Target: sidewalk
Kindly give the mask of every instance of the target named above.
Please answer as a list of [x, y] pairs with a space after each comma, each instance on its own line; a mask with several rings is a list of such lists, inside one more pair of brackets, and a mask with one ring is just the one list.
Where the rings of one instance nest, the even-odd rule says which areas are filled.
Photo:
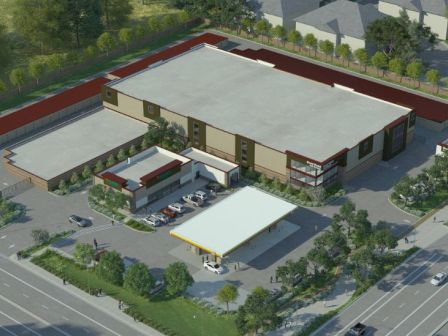
[[26, 259], [18, 260], [16, 256], [14, 255], [8, 258], [15, 263], [52, 284], [68, 292], [79, 299], [99, 310], [140, 333], [152, 336], [163, 336], [163, 334], [154, 329], [151, 328], [142, 323], [136, 322], [130, 316], [118, 309], [118, 302], [113, 298], [108, 296], [98, 297], [90, 295], [74, 286], [68, 284], [63, 286], [61, 279], [35, 265]]

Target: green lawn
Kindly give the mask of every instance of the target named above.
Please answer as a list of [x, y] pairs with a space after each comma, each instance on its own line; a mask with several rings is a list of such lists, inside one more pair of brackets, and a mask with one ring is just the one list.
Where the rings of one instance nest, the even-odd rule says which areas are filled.
[[87, 291], [87, 288], [101, 288], [106, 294], [122, 300], [133, 309], [139, 312], [142, 316], [155, 322], [159, 327], [162, 332], [185, 336], [199, 336], [203, 335], [226, 336], [238, 335], [233, 317], [217, 316], [187, 299], [181, 298], [169, 298], [163, 295], [158, 296], [149, 302], [149, 300], [138, 296], [120, 287], [108, 283], [98, 278], [92, 271], [84, 269], [76, 265], [70, 260], [63, 257], [52, 251], [46, 251], [43, 255], [32, 259], [35, 264], [59, 276], [64, 275], [67, 281], [78, 287]]
[[391, 198], [391, 201], [397, 205], [400, 208], [404, 209], [405, 207], [411, 210], [421, 211], [425, 214], [443, 205], [448, 199], [448, 190], [444, 189], [439, 189], [430, 197], [426, 199], [416, 202], [413, 204], [409, 204], [405, 205], [403, 201], [399, 199]]
[[18, 95], [10, 99], [2, 100], [0, 103], [0, 113], [5, 110], [41, 96], [48, 94], [67, 85], [73, 84], [85, 78], [106, 70], [129, 61], [135, 58], [143, 55], [151, 50], [160, 48], [172, 42], [199, 31], [202, 31], [204, 26], [201, 25], [186, 31], [171, 35], [168, 37], [161, 39], [156, 42], [148, 44], [146, 47], [119, 57], [103, 62], [98, 63], [65, 79], [47, 86], [37, 89], [34, 91], [24, 94]]
[[130, 219], [124, 224], [136, 230], [144, 232], [154, 232], [155, 230], [155, 229], [136, 220], [132, 219]]

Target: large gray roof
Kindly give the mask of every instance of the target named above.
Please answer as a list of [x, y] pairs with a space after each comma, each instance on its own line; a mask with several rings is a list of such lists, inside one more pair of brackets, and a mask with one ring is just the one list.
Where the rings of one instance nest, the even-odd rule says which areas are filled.
[[293, 18], [299, 16], [319, 7], [319, 0], [251, 0], [252, 3], [256, 10], [263, 13], [285, 18]]
[[208, 124], [234, 134], [241, 135], [282, 152], [289, 150], [318, 161], [324, 161], [345, 148], [351, 148], [367, 137], [380, 131], [390, 123], [409, 113], [408, 109], [347, 90], [319, 83], [276, 69], [264, 64], [209, 46], [201, 46], [158, 65], [142, 71], [132, 76], [110, 83], [109, 86], [129, 96], [155, 103], [171, 111], [203, 121]]
[[420, 12], [422, 11], [442, 16], [445, 16], [446, 9], [448, 5], [448, 0], [381, 0], [384, 2], [394, 4], [403, 8], [411, 10]]
[[335, 34], [341, 34], [357, 38], [364, 38], [365, 32], [367, 27], [371, 22], [385, 17], [386, 15], [378, 11], [378, 10], [373, 4], [367, 4], [363, 5], [346, 0], [338, 0], [301, 16], [296, 18], [295, 21], [315, 27], [320, 30]]

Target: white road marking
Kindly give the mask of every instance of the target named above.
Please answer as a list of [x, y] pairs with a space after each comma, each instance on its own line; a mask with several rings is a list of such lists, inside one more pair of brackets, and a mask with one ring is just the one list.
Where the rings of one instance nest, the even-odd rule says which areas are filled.
[[414, 294], [414, 295], [418, 295], [420, 291], [421, 290], [417, 290]]
[[86, 191], [82, 191], [81, 194], [86, 194], [88, 192]]
[[79, 311], [59, 300], [50, 295], [34, 286], [30, 284], [16, 276], [1, 268], [0, 267], [0, 271], [8, 275], [18, 281], [33, 289], [43, 295], [49, 298], [63, 306], [76, 313], [93, 323], [103, 328], [113, 334], [117, 336], [123, 336], [104, 325], [100, 323]]
[[424, 319], [411, 330], [406, 336], [409, 336], [411, 334], [419, 327], [429, 318], [435, 313], [444, 305], [448, 302], [448, 299], [447, 299], [443, 302], [434, 310], [428, 315], [427, 315], [425, 319]]
[[384, 322], [390, 318], [388, 317], [387, 315], [382, 321]]
[[63, 316], [62, 315], [62, 319], [63, 319], [67, 321], [69, 321], [69, 319], [67, 317]]
[[36, 315], [30, 311], [10, 300], [0, 294], [0, 299], [1, 299], [6, 302], [25, 313], [43, 324], [53, 329], [66, 336], [72, 336], [61, 329]]
[[406, 303], [401, 303], [403, 304], [400, 304], [399, 308], [402, 308], [405, 304]]
[[412, 316], [422, 307], [443, 289], [446, 285], [447, 284], [445, 284], [422, 303], [415, 309], [404, 319], [399, 323], [388, 333], [384, 336], [388, 336], [390, 335], [399, 327], [405, 322]]
[[0, 310], [0, 314], [6, 317], [14, 322], [19, 325], [20, 325], [26, 329], [30, 332], [37, 336], [43, 336], [43, 335], [37, 332], [13, 318], [5, 313], [1, 311]]
[[448, 318], [446, 319], [442, 322], [434, 329], [427, 335], [434, 335], [443, 327], [448, 323]]
[[7, 182], [3, 182], [3, 185], [8, 186], [9, 184]]
[[9, 288], [11, 286], [9, 284], [5, 283], [3, 283], [3, 285]]
[[[408, 275], [401, 281], [397, 284], [388, 292], [387, 292], [376, 301], [364, 310], [364, 312], [359, 315], [339, 331], [335, 336], [339, 335], [345, 331], [349, 326], [353, 324], [353, 322], [358, 320], [364, 315], [373, 307], [377, 304], [384, 298], [405, 282], [406, 280], [412, 276], [419, 270], [423, 268], [432, 259], [438, 254], [434, 253], [431, 257], [427, 259], [424, 263]], [[400, 289], [400, 290], [389, 298], [386, 302], [381, 305], [369, 315], [367, 317], [364, 321], [370, 317], [383, 307], [386, 304], [396, 295], [409, 285], [409, 284]], [[408, 283], [411, 283], [426, 271], [422, 271]], [[442, 258], [440, 255], [435, 262], [430, 262], [433, 264]], [[418, 252], [414, 256], [414, 257], [420, 253]], [[422, 251], [424, 250], [419, 250]]]
[[4, 235], [0, 237], [0, 239], [4, 239], [8, 236], [6, 235]]
[[15, 244], [11, 244], [9, 247], [9, 249], [16, 247], [15, 246]]
[[10, 335], [15, 336], [19, 336], [19, 335], [14, 333], [11, 331], [0, 325], [0, 329], [4, 330], [5, 331]]
[[410, 220], [406, 219], [402, 220], [406, 223], [410, 223]]
[[49, 308], [47, 306], [43, 305], [41, 305], [42, 307], [43, 308], [48, 310]]
[[26, 298], [29, 298], [29, 296], [23, 293], [22, 295]]

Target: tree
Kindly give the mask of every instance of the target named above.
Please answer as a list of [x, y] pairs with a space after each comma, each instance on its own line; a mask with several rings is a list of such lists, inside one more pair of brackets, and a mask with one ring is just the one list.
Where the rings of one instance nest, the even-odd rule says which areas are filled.
[[115, 251], [107, 251], [102, 254], [98, 265], [96, 268], [96, 272], [98, 276], [102, 279], [111, 283], [120, 287], [123, 283], [123, 276], [125, 269], [123, 261], [119, 253]]
[[0, 92], [2, 92], [6, 91], [7, 88], [5, 83], [4, 81], [0, 79]]
[[304, 42], [305, 46], [307, 46], [309, 50], [309, 54], [311, 55], [311, 50], [314, 50], [316, 56], [316, 51], [318, 42], [316, 37], [311, 33], [307, 33], [304, 38]]
[[94, 170], [95, 173], [98, 173], [105, 169], [104, 164], [102, 160], [98, 160], [95, 165]]
[[271, 301], [270, 303], [269, 292], [265, 289], [257, 286], [248, 296], [244, 304], [240, 306], [237, 313], [236, 322], [237, 328], [240, 334], [257, 333], [260, 328], [267, 330], [272, 330], [277, 326], [280, 320], [276, 314], [275, 306]]
[[382, 19], [374, 21], [368, 25], [365, 37], [367, 42], [374, 45], [390, 59], [396, 57], [402, 59], [407, 62], [417, 57], [426, 43], [435, 44], [435, 35], [431, 32], [430, 28], [415, 21], [411, 21], [405, 11], [402, 11], [399, 17], [395, 17], [387, 16]]
[[412, 186], [414, 183], [412, 179], [408, 176], [403, 176], [394, 186], [394, 194], [396, 198], [400, 198], [404, 199], [405, 205], [406, 206], [409, 199], [414, 196], [414, 192], [412, 188]]
[[307, 255], [307, 259], [313, 266], [314, 272], [314, 276], [317, 276], [319, 273], [319, 268], [323, 269], [324, 272], [329, 271], [332, 266], [334, 265], [334, 261], [333, 260], [330, 256], [327, 250], [318, 246], [315, 246], [309, 251]]
[[147, 31], [147, 28], [145, 24], [137, 24], [139, 25], [135, 25], [133, 29], [133, 35], [134, 35], [136, 39], [142, 39], [145, 35]]
[[133, 8], [130, 0], [101, 0], [101, 10], [103, 14], [104, 26], [109, 30], [123, 26], [129, 19], [129, 15], [133, 12]]
[[185, 24], [189, 22], [191, 18], [190, 18], [189, 14], [185, 11], [181, 11], [177, 13], [176, 19], [175, 21], [180, 24]]
[[12, 85], [18, 88], [18, 91], [20, 94], [21, 90], [21, 86], [24, 84], [25, 80], [25, 73], [23, 69], [21, 68], [16, 68], [11, 71], [9, 75], [9, 79]]
[[150, 16], [148, 19], [147, 24], [149, 32], [153, 33], [161, 31], [162, 27], [160, 18], [159, 17], [154, 15], [155, 16]]
[[283, 43], [284, 43], [285, 35], [286, 35], [286, 31], [284, 27], [280, 25], [274, 26], [276, 27], [271, 28], [271, 35], [279, 41]]
[[423, 70], [423, 65], [421, 61], [419, 60], [414, 60], [408, 64], [406, 68], [406, 72], [409, 77], [418, 82], [418, 86], [420, 86], [420, 77], [422, 76]]
[[316, 187], [312, 187], [302, 190], [305, 190], [309, 197], [315, 202], [316, 202], [320, 203], [324, 201], [326, 194], [326, 189], [321, 186], [314, 186]]
[[73, 184], [79, 183], [80, 179], [78, 174], [75, 172], [74, 171], [70, 179], [70, 183]]
[[4, 25], [0, 24], [0, 73], [1, 73], [5, 70], [7, 65], [9, 64], [11, 59], [11, 55], [10, 42], [8, 37], [6, 28]]
[[122, 161], [126, 159], [127, 157], [125, 150], [122, 148], [121, 148], [118, 153], [117, 155], [117, 159], [120, 161]]
[[405, 65], [403, 61], [401, 59], [397, 58], [394, 58], [390, 60], [388, 66], [389, 70], [394, 73], [400, 77], [400, 82], [402, 81], [403, 73], [405, 69]]
[[129, 149], [129, 155], [132, 156], [136, 155], [138, 151], [137, 150], [135, 145], [131, 145], [131, 147]]
[[227, 283], [217, 292], [216, 298], [218, 302], [227, 304], [226, 305], [227, 314], [229, 311], [229, 303], [235, 302], [238, 296], [238, 291], [235, 285]]
[[104, 200], [106, 195], [105, 190], [105, 186], [101, 184], [96, 184], [89, 189], [89, 196], [91, 196], [95, 198], [100, 201]]
[[432, 84], [436, 89], [437, 94], [439, 91], [439, 84], [441, 77], [440, 72], [436, 69], [431, 69], [427, 71], [425, 77], [426, 75], [426, 80]]
[[301, 33], [299, 31], [292, 29], [294, 30], [289, 31], [287, 37], [288, 42], [292, 43], [295, 49], [296, 46], [301, 43], [303, 38], [302, 37]]
[[149, 145], [148, 141], [146, 137], [145, 136], [142, 140], [141, 147], [142, 150], [148, 148], [149, 146]]
[[356, 213], [356, 207], [354, 203], [350, 200], [349, 200], [343, 204], [340, 208], [338, 213], [333, 216], [333, 223], [337, 225], [341, 225], [345, 227], [346, 229], [347, 235], [346, 235], [348, 240], [349, 239], [351, 234], [351, 228], [353, 225]]
[[124, 287], [130, 290], [136, 294], [141, 296], [145, 296], [149, 295], [150, 290], [154, 287], [155, 280], [148, 268], [145, 264], [141, 263], [135, 263], [128, 268], [124, 276]]
[[254, 28], [255, 33], [262, 36], [262, 42], [264, 37], [264, 36], [268, 34], [272, 26], [266, 19], [261, 19], [255, 23]]
[[92, 176], [92, 172], [91, 168], [87, 165], [85, 165], [82, 172], [82, 177], [85, 179], [90, 178]]
[[379, 51], [377, 51], [371, 58], [371, 62], [373, 66], [377, 69], [377, 73], [379, 76], [379, 71], [382, 70], [383, 70], [383, 76], [384, 74], [384, 70], [386, 67], [388, 63], [387, 62], [387, 58], [385, 54]]
[[241, 25], [245, 31], [249, 33], [253, 33], [254, 25], [254, 20], [252, 17], [246, 16], [241, 21]]
[[106, 165], [107, 168], [114, 166], [116, 164], [116, 160], [114, 155], [112, 154], [110, 154], [107, 160]]
[[351, 237], [352, 242], [354, 243], [356, 247], [359, 247], [366, 244], [369, 240], [372, 234], [372, 225], [368, 218], [368, 212], [365, 210], [358, 210], [354, 218], [353, 226], [354, 228]]
[[66, 191], [68, 189], [67, 182], [63, 179], [61, 179], [58, 185], [58, 189], [62, 191]]
[[103, 31], [103, 26], [101, 20], [101, 11], [100, 0], [68, 0], [67, 16], [68, 16], [67, 20], [68, 28], [74, 39], [77, 47], [80, 48], [81, 44], [81, 38], [97, 38]]
[[167, 14], [162, 17], [160, 21], [162, 30], [166, 30], [171, 28], [177, 25], [177, 15], [169, 14]]
[[83, 243], [79, 243], [75, 245], [75, 249], [73, 255], [76, 261], [84, 265], [89, 265], [94, 259], [95, 254], [95, 250], [93, 246], [91, 244]]
[[118, 38], [120, 42], [126, 46], [126, 51], [128, 51], [129, 45], [133, 38], [133, 33], [132, 29], [128, 28], [121, 28], [118, 34]]
[[58, 53], [54, 53], [50, 55], [49, 55], [47, 59], [47, 63], [49, 68], [52, 70], [57, 70], [60, 72], [61, 72], [63, 65], [64, 67], [65, 58], [64, 54]]
[[337, 56], [342, 58], [342, 59], [347, 61], [347, 65], [349, 65], [349, 61], [351, 56], [351, 49], [349, 45], [344, 43], [337, 45], [335, 49], [335, 52]]
[[84, 59], [90, 59], [96, 56], [98, 52], [98, 50], [94, 45], [90, 45], [85, 48], [83, 53]]
[[320, 40], [318, 46], [319, 46], [319, 50], [325, 54], [327, 60], [328, 55], [331, 55], [333, 58], [334, 48], [334, 43], [329, 40]]
[[32, 238], [36, 245], [44, 244], [45, 243], [49, 241], [50, 237], [49, 232], [45, 230], [39, 229], [33, 229], [31, 233]]
[[397, 239], [392, 233], [390, 229], [382, 228], [384, 229], [379, 229], [375, 230], [372, 238], [372, 242], [376, 247], [379, 250], [380, 254], [383, 254], [385, 249], [392, 249], [396, 247], [397, 245]]
[[180, 295], [184, 293], [188, 287], [192, 285], [194, 281], [192, 277], [187, 268], [186, 264], [182, 262], [174, 262], [167, 267], [164, 274], [164, 278], [167, 292], [171, 295], [174, 296]]
[[97, 47], [102, 51], [106, 53], [106, 57], [107, 56], [109, 55], [109, 51], [115, 46], [115, 40], [112, 35], [108, 32], [105, 32], [100, 35], [97, 40]]
[[365, 48], [358, 48], [360, 49], [356, 49], [353, 54], [355, 59], [357, 60], [360, 66], [360, 70], [363, 65], [364, 67], [364, 71], [366, 71], [366, 67], [368, 63], [369, 57], [368, 59], [368, 54]]
[[292, 287], [297, 275], [299, 275], [304, 279], [307, 275], [307, 269], [308, 261], [305, 257], [301, 257], [298, 261], [295, 262], [291, 260], [287, 260], [284, 265], [279, 266], [276, 270], [276, 277], [280, 279], [283, 285], [287, 287]]

